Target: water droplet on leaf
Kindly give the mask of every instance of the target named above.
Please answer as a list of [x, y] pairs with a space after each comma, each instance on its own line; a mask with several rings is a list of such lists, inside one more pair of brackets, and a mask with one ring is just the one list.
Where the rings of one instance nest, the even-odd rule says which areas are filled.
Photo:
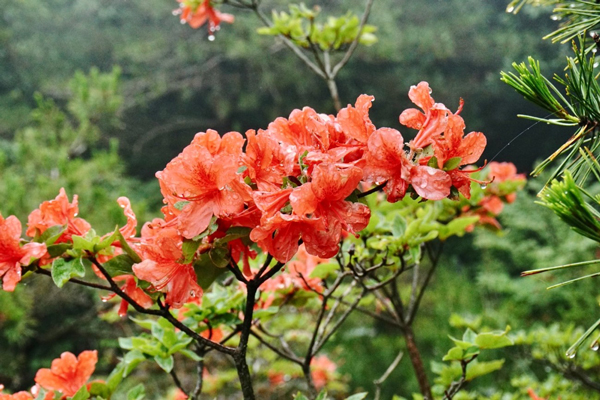
[[566, 352], [566, 357], [570, 359], [571, 359], [575, 358], [576, 354], [576, 351], [574, 351], [570, 350]]
[[211, 34], [211, 35], [208, 36], [208, 40], [212, 42], [213, 41], [215, 40], [215, 36]]

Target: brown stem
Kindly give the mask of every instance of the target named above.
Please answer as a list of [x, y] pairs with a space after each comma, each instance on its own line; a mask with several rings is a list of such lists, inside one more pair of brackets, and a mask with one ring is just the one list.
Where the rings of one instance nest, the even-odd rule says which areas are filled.
[[414, 334], [410, 326], [405, 326], [403, 331], [406, 343], [407, 350], [420, 388], [421, 394], [424, 396], [425, 400], [433, 400], [431, 388], [421, 356], [415, 341]]
[[236, 367], [241, 387], [244, 400], [254, 400], [255, 398], [252, 382], [252, 377], [246, 359], [249, 337], [251, 332], [253, 313], [257, 291], [260, 283], [253, 279], [248, 282], [247, 287], [247, 293], [246, 306], [244, 314], [244, 320], [241, 329], [240, 342], [233, 355], [234, 362]]

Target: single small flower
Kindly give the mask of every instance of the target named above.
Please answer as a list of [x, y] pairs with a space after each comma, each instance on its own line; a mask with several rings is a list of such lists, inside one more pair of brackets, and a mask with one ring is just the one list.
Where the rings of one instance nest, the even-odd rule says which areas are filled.
[[329, 382], [333, 381], [335, 378], [335, 372], [337, 368], [336, 364], [332, 361], [325, 355], [321, 355], [313, 358], [311, 362], [311, 375], [316, 388], [319, 390], [323, 388]]
[[61, 188], [58, 196], [53, 200], [43, 202], [38, 209], [34, 210], [29, 216], [28, 221], [26, 235], [32, 237], [45, 232], [48, 228], [58, 225], [66, 225], [66, 229], [55, 243], [70, 242], [72, 235], [82, 236], [86, 234], [91, 228], [90, 224], [83, 219], [77, 218], [78, 210], [78, 197], [74, 194], [72, 203], [69, 203], [65, 190]]
[[14, 291], [16, 285], [21, 279], [21, 266], [26, 266], [30, 264], [32, 260], [43, 256], [46, 252], [46, 246], [42, 243], [28, 243], [22, 246], [20, 244], [20, 239], [22, 228], [20, 221], [14, 216], [10, 216], [5, 219], [0, 214], [0, 276], [3, 282], [3, 290], [8, 291]]
[[94, 372], [97, 361], [97, 351], [84, 351], [77, 357], [73, 354], [69, 352], [62, 353], [60, 358], [53, 360], [50, 369], [45, 368], [38, 371], [35, 377], [35, 382], [43, 388], [47, 390], [55, 390], [60, 392], [66, 396], [72, 396], [83, 386], [84, 386]]
[[420, 107], [423, 112], [416, 109], [408, 109], [402, 112], [399, 118], [401, 124], [414, 129], [418, 129], [419, 131], [415, 138], [409, 143], [409, 147], [416, 151], [425, 147], [433, 143], [434, 139], [444, 131], [448, 122], [448, 114], [449, 110], [441, 103], [436, 103], [431, 96], [431, 90], [427, 82], [420, 82], [419, 84], [410, 88], [409, 93], [409, 97], [413, 103]]
[[144, 237], [144, 233], [149, 231], [144, 229], [141, 243], [139, 247], [143, 261], [133, 265], [133, 271], [138, 278], [151, 283], [156, 291], [167, 292], [166, 303], [175, 308], [180, 308], [184, 303], [189, 302], [202, 295], [202, 289], [197, 283], [197, 278], [192, 264], [183, 264], [179, 262], [182, 258], [182, 239], [175, 228], [168, 227], [152, 232], [153, 236]]
[[203, 0], [199, 5], [197, 0], [178, 0], [180, 4], [180, 9], [175, 11], [175, 13], [180, 15], [180, 19], [182, 23], [186, 23], [195, 30], [208, 22], [208, 29], [210, 36], [220, 29], [220, 22], [233, 23], [234, 21], [234, 16], [230, 14], [220, 12], [213, 7], [210, 0]]
[[244, 210], [244, 201], [250, 199], [250, 187], [243, 182], [241, 176], [238, 172], [244, 141], [243, 137], [237, 132], [230, 132], [220, 137], [216, 131], [210, 130], [197, 134], [191, 144], [184, 149], [176, 158], [169, 162], [165, 169], [156, 173], [166, 203], [173, 207], [177, 208], [178, 204], [184, 204], [182, 210], [177, 214], [179, 232], [186, 238], [190, 239], [198, 235], [208, 227], [213, 216], [217, 216], [222, 218], [233, 217]]

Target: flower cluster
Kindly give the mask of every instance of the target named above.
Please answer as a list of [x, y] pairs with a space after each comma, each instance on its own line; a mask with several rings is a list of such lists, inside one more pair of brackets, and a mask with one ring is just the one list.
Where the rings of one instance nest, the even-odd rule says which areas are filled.
[[[46, 400], [51, 400], [55, 398], [55, 392], [62, 394], [62, 398], [72, 397], [86, 384], [93, 373], [97, 362], [97, 351], [84, 351], [77, 357], [73, 354], [69, 352], [63, 352], [60, 358], [53, 360], [50, 368], [41, 368], [36, 374], [35, 379], [36, 385], [32, 388], [30, 392], [22, 391], [11, 395], [0, 393], [0, 400], [24, 400], [41, 399], [39, 395], [42, 389], [48, 390], [42, 399]], [[0, 392], [4, 386], [0, 384]]]
[[[487, 225], [495, 229], [501, 229], [501, 225], [496, 218], [502, 211], [505, 204], [513, 203], [516, 199], [516, 190], [522, 188], [526, 182], [526, 178], [524, 174], [518, 174], [515, 165], [509, 162], [490, 162], [488, 166], [487, 179], [489, 183], [482, 186], [483, 190], [483, 196], [479, 201], [476, 207], [466, 206], [462, 209], [465, 214], [470, 214], [479, 216], [479, 224]], [[474, 227], [469, 227], [469, 232]]]
[[[356, 103], [340, 110], [337, 115], [320, 114], [308, 107], [293, 111], [288, 118], [277, 118], [265, 130], [227, 133], [221, 136], [214, 130], [198, 133], [190, 144], [157, 175], [164, 200], [163, 219], [156, 219], [143, 225], [140, 238], [135, 237], [137, 220], [126, 197], [118, 199], [128, 223], [116, 233], [100, 238], [106, 245], [90, 244], [81, 258], [93, 253], [101, 263], [123, 253], [122, 245], [136, 253], [132, 274], [116, 276], [114, 280], [124, 282], [123, 291], [145, 308], [151, 306], [153, 301], [137, 286], [136, 278], [149, 282], [152, 290], [166, 293], [166, 304], [177, 308], [202, 296], [193, 263], [220, 241], [234, 262], [243, 261], [245, 276], [252, 277], [247, 259], [256, 257], [256, 246], [282, 263], [290, 262], [302, 242], [308, 255], [326, 259], [337, 255], [341, 239], [349, 234], [355, 235], [369, 224], [370, 210], [360, 199], [364, 190], [377, 185], [385, 191], [388, 201], [396, 202], [408, 194], [431, 200], [470, 196], [471, 170], [463, 167], [478, 160], [486, 144], [485, 136], [477, 131], [464, 136], [465, 123], [458, 112], [454, 113], [431, 97], [428, 83], [422, 82], [410, 88], [409, 97], [421, 109], [408, 109], [400, 114], [400, 123], [418, 130], [415, 138], [406, 144], [399, 131], [391, 128], [376, 128], [368, 115], [374, 97], [361, 94]], [[70, 202], [62, 189], [56, 199], [44, 203], [29, 216], [27, 236], [38, 238], [52, 227], [61, 227], [52, 244], [73, 243], [73, 238], [94, 235], [89, 224], [77, 216], [77, 196]], [[39, 265], [51, 264], [52, 258], [41, 243], [19, 244], [20, 223], [13, 216], [6, 220], [0, 219], [0, 250], [0, 271], [6, 290], [12, 290], [20, 277], [21, 266], [41, 257]], [[247, 230], [244, 237], [222, 240], [232, 228]], [[126, 313], [127, 304], [123, 303], [119, 314]]]
[[230, 132], [222, 136], [211, 130], [199, 133], [188, 147], [157, 174], [166, 205], [163, 209], [167, 223], [172, 224], [185, 239], [193, 239], [205, 231], [214, 218], [229, 225], [251, 228], [250, 239], [280, 262], [288, 262], [297, 251], [299, 243], [304, 242], [308, 253], [323, 258], [333, 257], [338, 252], [340, 240], [345, 233], [356, 234], [368, 224], [371, 210], [357, 199], [359, 186], [384, 184], [389, 201], [398, 201], [409, 191], [426, 199], [439, 200], [453, 195], [452, 188], [468, 197], [470, 193], [470, 177], [460, 167], [478, 160], [485, 146], [485, 137], [480, 133], [472, 133], [464, 137], [464, 123], [462, 118], [431, 98], [427, 82], [411, 88], [409, 95], [424, 111], [406, 110], [400, 117], [401, 122], [420, 131], [406, 147], [399, 131], [389, 128], [376, 128], [368, 116], [373, 97], [364, 95], [358, 98], [355, 105], [340, 110], [337, 116], [320, 114], [311, 108], [293, 111], [288, 119], [278, 117], [266, 130], [248, 131], [245, 139], [240, 133]]

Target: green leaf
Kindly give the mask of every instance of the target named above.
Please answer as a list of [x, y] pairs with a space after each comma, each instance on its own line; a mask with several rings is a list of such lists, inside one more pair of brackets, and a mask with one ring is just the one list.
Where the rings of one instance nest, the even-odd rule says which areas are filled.
[[399, 215], [397, 215], [396, 217], [395, 215], [392, 225], [392, 234], [396, 237], [398, 238], [403, 237], [407, 229], [407, 223], [405, 218]]
[[145, 398], [145, 389], [144, 385], [141, 383], [130, 389], [127, 393], [127, 400], [141, 400]]
[[88, 391], [86, 386], [84, 385], [79, 389], [71, 399], [72, 400], [86, 400], [90, 397], [90, 393]]
[[460, 166], [462, 159], [461, 157], [454, 157], [447, 160], [444, 165], [443, 168], [444, 171], [450, 171], [455, 169]]
[[212, 259], [208, 253], [203, 253], [195, 263], [193, 264], [197, 277], [198, 284], [206, 291], [214, 281], [222, 274], [226, 271], [226, 268], [220, 267], [214, 263]]
[[332, 262], [330, 263], [323, 263], [316, 265], [312, 272], [310, 273], [309, 278], [317, 278], [324, 279], [332, 274], [339, 269], [339, 264]]
[[107, 378], [106, 383], [111, 393], [115, 391], [118, 386], [122, 381], [125, 375], [126, 365], [124, 361], [120, 361], [116, 366]]
[[138, 325], [145, 329], [150, 330], [152, 330], [153, 325], [156, 324], [156, 321], [148, 319], [144, 320], [133, 318], [135, 317], [130, 317], [130, 319]]
[[475, 343], [475, 342], [477, 335], [474, 331], [469, 328], [468, 327], [463, 335], [462, 341], [470, 343]]
[[179, 201], [174, 204], [174, 206], [177, 210], [182, 211], [185, 207], [186, 206], [191, 202], [188, 201]]
[[64, 252], [72, 248], [72, 245], [69, 243], [59, 243], [61, 244], [56, 244], [47, 246], [47, 251], [51, 258], [59, 257], [60, 256], [64, 254]]
[[427, 166], [438, 169], [438, 160], [436, 156], [432, 156], [427, 163]]
[[506, 336], [511, 327], [507, 326], [506, 330], [502, 332], [487, 332], [478, 334], [474, 341], [476, 345], [483, 349], [493, 349], [511, 346], [514, 344], [512, 340]]
[[250, 235], [251, 228], [243, 227], [233, 227], [228, 229], [225, 236], [221, 238], [215, 240], [215, 246], [220, 246], [234, 240], [246, 237]]
[[73, 249], [76, 250], [82, 250], [89, 251], [93, 253], [94, 251], [94, 245], [93, 241], [88, 240], [85, 238], [80, 236], [74, 235], [72, 237], [73, 245]]
[[469, 364], [466, 377], [467, 381], [469, 381], [477, 377], [488, 374], [497, 370], [501, 369], [504, 363], [504, 359], [500, 360], [496, 360], [487, 362], [479, 362], [475, 361]]
[[203, 360], [201, 359], [204, 359], [194, 352], [188, 349], [182, 349], [178, 351], [181, 354], [197, 362]]
[[185, 239], [182, 244], [182, 255], [183, 259], [181, 261], [182, 264], [188, 264], [192, 262], [194, 258], [195, 254], [201, 243], [200, 239], [197, 241]]
[[60, 288], [68, 281], [73, 277], [83, 277], [85, 274], [85, 269], [83, 264], [81, 258], [74, 259], [67, 261], [62, 258], [58, 258], [53, 261], [52, 266], [51, 275], [53, 280], [56, 285]]
[[45, 230], [43, 234], [39, 238], [39, 242], [45, 243], [47, 245], [53, 245], [56, 241], [62, 234], [66, 229], [66, 225], [57, 225], [49, 228]]
[[299, 392], [294, 396], [294, 400], [309, 400], [305, 395]]
[[136, 262], [127, 254], [121, 254], [111, 259], [103, 264], [103, 266], [110, 275], [112, 277], [123, 275], [132, 275], [132, 265]]
[[118, 338], [118, 342], [120, 347], [127, 350], [133, 349], [132, 338]]
[[321, 391], [315, 399], [316, 400], [326, 400], [327, 398], [327, 393], [324, 389], [323, 391]]
[[36, 396], [35, 400], [45, 400], [45, 397], [47, 393], [45, 389], [41, 388], [40, 387], [37, 397]]
[[90, 383], [89, 395], [94, 396], [100, 396], [104, 398], [108, 398], [111, 396], [112, 392], [107, 384], [107, 383], [96, 381]]
[[463, 359], [464, 352], [462, 348], [458, 347], [452, 347], [448, 352], [443, 358], [442, 360], [445, 361], [459, 361]]
[[274, 315], [279, 311], [279, 307], [272, 306], [265, 309], [260, 309], [255, 311], [253, 315], [255, 319], [256, 318], [261, 319], [270, 317]]
[[125, 253], [129, 255], [134, 262], [135, 263], [140, 263], [142, 260], [140, 256], [131, 248], [124, 237], [120, 231], [117, 231], [117, 235], [122, 248], [125, 252]]
[[174, 363], [174, 359], [172, 355], [170, 355], [167, 357], [163, 357], [159, 355], [157, 355], [153, 357], [156, 362], [165, 372], [170, 373], [173, 368]]
[[361, 392], [363, 393], [358, 393], [350, 396], [345, 399], [347, 400], [363, 400], [367, 397], [368, 393], [369, 392]]
[[95, 245], [93, 249], [94, 253], [96, 253], [107, 248], [112, 245], [115, 241], [118, 241], [119, 231], [118, 227], [116, 227], [114, 232], [108, 237], [104, 239], [99, 243]]

